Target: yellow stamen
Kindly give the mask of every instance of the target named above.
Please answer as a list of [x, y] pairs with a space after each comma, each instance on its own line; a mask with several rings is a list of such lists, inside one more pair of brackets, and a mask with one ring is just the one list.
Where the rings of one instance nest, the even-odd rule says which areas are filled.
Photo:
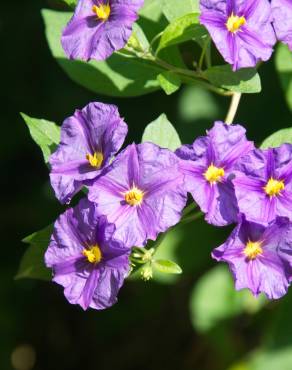
[[129, 191], [125, 193], [124, 198], [127, 203], [132, 206], [137, 206], [141, 204], [143, 202], [144, 192], [142, 191], [138, 188], [134, 186], [129, 190]]
[[204, 174], [205, 179], [212, 184], [214, 184], [220, 181], [221, 181], [222, 177], [224, 177], [225, 173], [224, 169], [223, 168], [219, 168], [211, 164], [208, 168]]
[[95, 264], [96, 264], [100, 262], [102, 258], [102, 254], [100, 249], [98, 245], [94, 245], [94, 246], [89, 247], [89, 249], [84, 249], [82, 252], [83, 255], [87, 258], [88, 262]]
[[109, 3], [107, 3], [105, 4], [94, 5], [92, 8], [92, 11], [96, 14], [97, 18], [103, 21], [105, 21], [109, 18], [111, 10]]
[[98, 169], [101, 167], [104, 158], [102, 153], [100, 152], [95, 152], [94, 155], [91, 155], [89, 152], [86, 156], [86, 158], [92, 167], [94, 167]]
[[285, 189], [285, 186], [284, 181], [281, 180], [281, 181], [270, 178], [265, 187], [264, 188], [265, 193], [271, 197], [280, 195], [281, 191]]
[[262, 242], [256, 242], [248, 241], [248, 242], [246, 245], [246, 246], [243, 251], [244, 255], [250, 260], [254, 260], [257, 256], [262, 254], [263, 252], [262, 247], [261, 249]]
[[242, 26], [246, 24], [246, 20], [244, 16], [239, 17], [232, 12], [228, 19], [226, 23], [226, 28], [227, 28], [229, 32], [235, 33], [239, 31]]

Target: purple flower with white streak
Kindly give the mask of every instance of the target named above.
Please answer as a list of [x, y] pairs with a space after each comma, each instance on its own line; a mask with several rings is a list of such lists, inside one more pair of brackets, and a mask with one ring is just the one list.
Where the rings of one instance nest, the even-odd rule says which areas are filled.
[[63, 124], [61, 130], [61, 141], [56, 151], [50, 157], [49, 162], [51, 166], [50, 180], [57, 198], [63, 203], [69, 203], [73, 195], [82, 188], [85, 180], [92, 179], [99, 175], [122, 146], [128, 129], [126, 124], [120, 116], [116, 106], [100, 103], [90, 103], [81, 110], [76, 110], [73, 116], [66, 119]]
[[288, 45], [292, 52], [292, 0], [272, 0], [271, 4], [272, 8], [273, 19], [273, 23], [277, 38], [279, 40]]
[[283, 218], [279, 217], [267, 227], [256, 223], [248, 222], [243, 218], [242, 220], [232, 233], [225, 243], [213, 251], [212, 257], [218, 261], [223, 261], [228, 263], [235, 280], [235, 286], [237, 290], [248, 288], [256, 296], [263, 292], [270, 299], [278, 299], [287, 293], [292, 274], [292, 225], [287, 218]]
[[126, 44], [132, 32], [132, 26], [138, 17], [137, 12], [143, 6], [144, 0], [79, 0], [73, 16], [63, 31], [61, 40], [63, 48], [67, 56], [71, 59], [79, 59], [87, 61], [91, 59], [100, 60], [104, 60], [118, 50], [122, 49]]
[[130, 248], [134, 246], [142, 246], [150, 239], [155, 240], [158, 233], [166, 231], [170, 227], [180, 221], [182, 211], [186, 202], [186, 194], [181, 188], [183, 177], [179, 169], [179, 160], [175, 154], [167, 149], [163, 149], [151, 143], [144, 143], [138, 145], [132, 144], [117, 156], [115, 160], [102, 176], [93, 181], [89, 186], [89, 200], [96, 202], [98, 211], [103, 215], [107, 216], [108, 221], [115, 224], [116, 230], [114, 237], [121, 240]]
[[105, 217], [99, 217], [93, 204], [84, 199], [74, 208], [69, 209], [59, 217], [54, 226], [54, 231], [52, 235], [50, 243], [45, 255], [45, 262], [48, 267], [52, 268], [53, 272], [53, 281], [64, 287], [64, 293], [68, 301], [72, 304], [78, 304], [85, 310], [89, 307], [100, 310], [112, 306], [117, 300], [117, 294], [130, 270], [129, 251], [122, 243], [112, 239], [115, 228], [113, 224], [108, 224]]
[[288, 144], [284, 144], [278, 148], [264, 150], [256, 149], [245, 156], [240, 163], [233, 182], [240, 212], [244, 214], [248, 220], [260, 223], [267, 223], [273, 221], [278, 216], [288, 217], [292, 221], [292, 145]]
[[226, 62], [232, 65], [234, 70], [246, 67], [253, 67], [260, 61], [267, 61], [271, 56], [276, 39], [272, 25], [271, 7], [268, 0], [201, 0], [200, 3], [201, 12], [200, 21], [208, 30], [216, 46]]
[[245, 134], [245, 129], [239, 125], [228, 125], [221, 122], [217, 121], [205, 137], [200, 137], [191, 145], [184, 145], [175, 152], [181, 159], [181, 169], [185, 176], [185, 189], [192, 194], [195, 201], [206, 215], [206, 221], [220, 227], [237, 221], [238, 210], [233, 187], [230, 178], [238, 161], [253, 148], [253, 143], [247, 140]]

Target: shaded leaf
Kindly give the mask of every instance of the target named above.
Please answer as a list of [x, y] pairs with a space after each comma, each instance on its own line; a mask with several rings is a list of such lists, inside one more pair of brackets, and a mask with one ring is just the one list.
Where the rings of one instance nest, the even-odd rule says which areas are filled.
[[194, 288], [191, 296], [190, 305], [191, 318], [194, 326], [197, 330], [204, 332], [209, 330], [216, 325], [222, 320], [230, 318], [243, 312], [253, 313], [260, 309], [265, 302], [266, 301], [264, 297], [254, 298], [248, 290], [237, 292], [234, 287], [234, 283], [230, 272], [225, 265], [218, 265], [203, 275]]
[[256, 70], [252, 68], [246, 68], [233, 72], [230, 65], [224, 65], [222, 66], [215, 66], [208, 69], [204, 72], [205, 77], [214, 85], [220, 87], [236, 92], [247, 93], [257, 93], [261, 91], [261, 84], [260, 77]]
[[275, 60], [276, 62], [276, 68], [278, 72], [282, 87], [284, 91], [285, 97], [290, 110], [292, 110], [292, 54], [287, 45], [280, 43], [277, 47]]
[[23, 242], [28, 243], [29, 246], [23, 256], [16, 276], [14, 277], [17, 279], [28, 278], [44, 280], [51, 280], [51, 273], [49, 269], [45, 266], [44, 261], [44, 255], [47, 248], [49, 244], [50, 239], [53, 229], [53, 225], [50, 225], [45, 228], [41, 230], [30, 235], [23, 239]]

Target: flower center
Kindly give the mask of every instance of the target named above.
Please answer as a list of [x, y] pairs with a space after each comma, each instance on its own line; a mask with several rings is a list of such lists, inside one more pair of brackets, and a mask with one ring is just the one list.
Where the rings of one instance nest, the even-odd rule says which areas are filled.
[[225, 172], [223, 168], [219, 168], [211, 164], [208, 168], [204, 174], [205, 179], [212, 184], [217, 183], [215, 182], [221, 181], [221, 179], [225, 174]]
[[246, 24], [246, 20], [244, 16], [239, 17], [232, 12], [230, 16], [228, 18], [226, 24], [226, 28], [227, 28], [229, 32], [235, 33], [239, 31], [242, 26]]
[[256, 242], [248, 241], [243, 251], [244, 255], [250, 260], [254, 260], [257, 256], [262, 254], [263, 252], [262, 248], [261, 247], [262, 242]]
[[279, 195], [281, 192], [281, 191], [285, 189], [285, 186], [284, 181], [279, 181], [272, 178], [271, 177], [264, 188], [265, 193], [271, 197]]
[[90, 249], [84, 249], [82, 252], [83, 255], [87, 258], [88, 262], [95, 264], [99, 263], [100, 262], [102, 258], [102, 254], [100, 249], [98, 245], [97, 244], [90, 247], [88, 248]]
[[95, 152], [94, 155], [89, 154], [91, 153], [86, 154], [86, 158], [92, 167], [94, 167], [98, 169], [101, 167], [104, 158], [102, 153], [100, 152]]
[[140, 189], [134, 186], [133, 185], [132, 189], [125, 193], [125, 194], [124, 198], [127, 203], [132, 206], [136, 206], [141, 204], [143, 200], [144, 194]]
[[105, 21], [109, 18], [111, 11], [111, 9], [109, 3], [102, 4], [102, 3], [98, 5], [94, 5], [92, 8], [92, 11], [96, 14], [97, 18], [103, 21]]

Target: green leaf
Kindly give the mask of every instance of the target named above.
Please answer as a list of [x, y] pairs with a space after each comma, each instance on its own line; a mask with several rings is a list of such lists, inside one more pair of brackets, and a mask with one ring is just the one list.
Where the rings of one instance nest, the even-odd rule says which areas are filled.
[[184, 122], [191, 123], [195, 122], [199, 120], [216, 120], [216, 116], [217, 117], [221, 115], [219, 102], [215, 99], [214, 94], [200, 87], [194, 86], [186, 86], [182, 91], [179, 98], [178, 109], [179, 116]]
[[145, 129], [144, 134], [143, 132], [142, 142], [151, 142], [158, 145], [163, 148], [167, 148], [174, 151], [181, 146], [181, 142], [179, 137], [174, 127], [168, 120], [166, 115], [162, 113], [162, 115], [158, 117], [155, 121], [151, 122]]
[[77, 0], [61, 0], [64, 2], [70, 7], [74, 9], [75, 8], [77, 4]]
[[45, 228], [39, 231], [34, 233], [23, 239], [23, 242], [30, 244], [22, 258], [18, 272], [14, 279], [28, 278], [44, 280], [51, 280], [51, 273], [49, 269], [45, 266], [44, 261], [44, 255], [49, 243], [50, 239], [53, 229], [53, 225], [50, 225]]
[[199, 280], [192, 293], [190, 303], [190, 309], [192, 321], [195, 328], [200, 331], [204, 332], [209, 330], [216, 325], [222, 320], [230, 318], [243, 312], [247, 312], [251, 313], [255, 312], [261, 308], [265, 301], [263, 297], [257, 299], [253, 297], [249, 291], [245, 290], [239, 292], [235, 291], [234, 284], [231, 274], [227, 267], [224, 265], [219, 265], [210, 270]]
[[165, 15], [169, 22], [171, 22], [176, 19], [189, 13], [200, 12], [199, 4], [199, 0], [163, 0], [162, 3], [162, 7], [164, 15]]
[[108, 60], [99, 62], [95, 61], [86, 62], [69, 60], [64, 53], [60, 43], [61, 33], [63, 29], [71, 17], [72, 13], [64, 12], [59, 12], [45, 9], [42, 12], [46, 28], [46, 35], [49, 45], [51, 51], [56, 60], [72, 80], [96, 93], [112, 96], [137, 96], [152, 92], [160, 88], [157, 77], [164, 70], [153, 62], [142, 60], [141, 58], [131, 57], [119, 53], [113, 54]]
[[161, 87], [165, 92], [168, 95], [170, 95], [175, 92], [179, 89], [181, 85], [181, 81], [179, 77], [175, 74], [171, 72], [163, 72], [157, 76], [157, 78]]
[[28, 127], [31, 135], [34, 141], [38, 144], [42, 151], [44, 159], [47, 164], [49, 157], [59, 143], [60, 141], [60, 127], [54, 123], [43, 119], [38, 119], [30, 117], [23, 113], [21, 115]]
[[158, 260], [154, 260], [153, 263], [154, 268], [158, 270], [160, 272], [166, 274], [181, 274], [182, 272], [182, 270], [179, 265], [178, 265], [174, 262], [169, 260], [165, 260], [159, 259]]
[[149, 43], [141, 27], [136, 23], [134, 23], [133, 27], [133, 31], [131, 36], [129, 40], [128, 41], [127, 45], [135, 50], [143, 52], [149, 48]]
[[264, 140], [261, 146], [262, 149], [278, 147], [285, 143], [287, 143], [292, 144], [292, 128], [284, 128], [286, 129], [282, 129], [274, 133]]
[[276, 68], [279, 74], [280, 79], [282, 87], [284, 91], [285, 97], [290, 110], [292, 110], [292, 54], [287, 45], [280, 43], [277, 48], [275, 62], [276, 60]]
[[215, 66], [208, 69], [204, 73], [205, 77], [214, 85], [220, 87], [236, 92], [247, 93], [257, 93], [261, 91], [261, 83], [259, 75], [255, 69], [251, 68], [245, 68], [234, 72], [228, 64], [223, 66]]
[[199, 24], [199, 13], [190, 13], [192, 14], [187, 14], [180, 18], [176, 19], [171, 23], [169, 25], [164, 31], [160, 39], [160, 42], [157, 50], [159, 51], [167, 47], [185, 42], [191, 40], [200, 40], [204, 37], [207, 37], [208, 34], [206, 30], [203, 26]]

